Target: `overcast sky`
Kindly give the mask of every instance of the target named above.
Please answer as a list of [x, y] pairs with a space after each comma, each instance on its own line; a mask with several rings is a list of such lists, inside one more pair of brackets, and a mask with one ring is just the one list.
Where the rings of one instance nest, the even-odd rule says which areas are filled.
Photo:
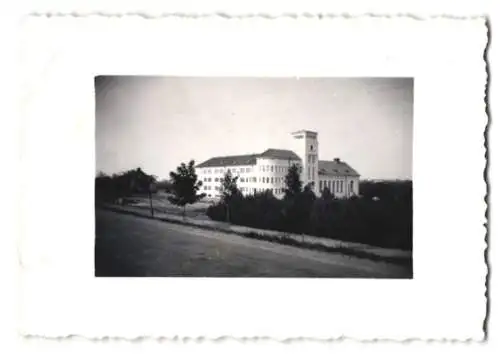
[[270, 148], [291, 149], [292, 131], [304, 129], [318, 132], [320, 160], [331, 160], [338, 156], [358, 171], [363, 179], [403, 179], [412, 177], [413, 95], [413, 79], [409, 78], [292, 78], [204, 78], [166, 77], [100, 77], [96, 79], [96, 171], [102, 171], [109, 174], [138, 167], [163, 179], [180, 163], [193, 159], [199, 163], [214, 156], [258, 153]]

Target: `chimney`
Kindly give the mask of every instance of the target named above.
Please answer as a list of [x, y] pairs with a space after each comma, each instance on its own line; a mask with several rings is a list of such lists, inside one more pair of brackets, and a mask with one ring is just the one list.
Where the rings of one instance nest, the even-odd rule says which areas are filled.
[[338, 163], [339, 161], [340, 163], [340, 159], [338, 158], [334, 158], [334, 161]]

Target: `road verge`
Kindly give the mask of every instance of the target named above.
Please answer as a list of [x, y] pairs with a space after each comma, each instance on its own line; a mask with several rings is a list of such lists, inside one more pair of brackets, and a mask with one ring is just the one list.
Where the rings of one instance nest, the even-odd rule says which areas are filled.
[[375, 261], [394, 264], [405, 267], [412, 270], [412, 257], [411, 252], [380, 248], [361, 244], [337, 241], [331, 239], [319, 238], [307, 236], [295, 235], [282, 232], [268, 231], [246, 227], [236, 226], [221, 222], [198, 220], [160, 213], [155, 213], [154, 218], [148, 211], [131, 207], [115, 205], [100, 205], [96, 207], [119, 213], [176, 224], [225, 233], [234, 234], [248, 238], [296, 247], [311, 250], [337, 254]]

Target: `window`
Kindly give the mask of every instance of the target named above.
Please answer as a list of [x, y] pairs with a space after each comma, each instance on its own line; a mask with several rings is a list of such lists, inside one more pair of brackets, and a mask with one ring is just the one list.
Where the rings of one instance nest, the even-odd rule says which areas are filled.
[[266, 183], [269, 183], [269, 177], [266, 177]]
[[207, 181], [210, 182], [211, 182], [211, 178], [209, 177]]
[[274, 166], [270, 166], [270, 171], [273, 172], [273, 170]]
[[240, 182], [244, 182], [244, 178], [240, 178]]
[[319, 183], [319, 190], [322, 191], [323, 189], [323, 183], [321, 180]]
[[231, 170], [232, 173], [235, 173], [236, 171], [235, 167], [234, 169], [233, 167]]
[[246, 171], [248, 174], [251, 170], [251, 168], [247, 168]]
[[214, 182], [218, 182], [219, 179], [216, 177], [214, 178]]
[[256, 177], [254, 177], [252, 178], [254, 183], [258, 182], [257, 181]]
[[208, 170], [208, 174], [211, 174], [211, 170]]

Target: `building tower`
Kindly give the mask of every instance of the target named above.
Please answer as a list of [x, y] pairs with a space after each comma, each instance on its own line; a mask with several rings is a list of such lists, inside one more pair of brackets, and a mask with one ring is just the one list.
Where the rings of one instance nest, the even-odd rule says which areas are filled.
[[294, 139], [293, 151], [302, 159], [302, 165], [301, 180], [304, 186], [310, 184], [313, 191], [317, 196], [320, 194], [319, 190], [318, 167], [318, 155], [319, 151], [318, 140], [318, 136], [317, 132], [302, 130], [291, 133]]

